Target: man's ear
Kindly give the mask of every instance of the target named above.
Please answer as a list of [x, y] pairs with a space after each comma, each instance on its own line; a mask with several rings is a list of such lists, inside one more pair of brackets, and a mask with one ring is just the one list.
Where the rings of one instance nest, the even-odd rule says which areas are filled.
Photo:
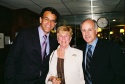
[[39, 20], [40, 24], [42, 21], [42, 17], [40, 17]]

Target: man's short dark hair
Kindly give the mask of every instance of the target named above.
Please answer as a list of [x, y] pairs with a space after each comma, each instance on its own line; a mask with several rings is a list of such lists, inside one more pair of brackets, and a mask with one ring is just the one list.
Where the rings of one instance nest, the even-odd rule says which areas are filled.
[[40, 14], [40, 16], [42, 19], [44, 12], [49, 11], [53, 14], [55, 14], [57, 18], [56, 17], [56, 22], [58, 22], [60, 15], [57, 10], [52, 7], [48, 7], [44, 8]]

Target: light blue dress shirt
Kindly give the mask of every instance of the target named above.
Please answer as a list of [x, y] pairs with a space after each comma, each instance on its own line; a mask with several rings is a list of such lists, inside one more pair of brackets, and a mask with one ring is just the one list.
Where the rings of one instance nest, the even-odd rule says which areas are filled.
[[85, 57], [85, 69], [86, 67], [86, 57], [88, 49], [88, 46], [91, 45], [93, 46], [91, 47], [92, 55], [93, 57], [93, 53], [97, 43], [98, 39], [97, 37], [92, 43], [93, 44], [87, 44], [86, 48]]

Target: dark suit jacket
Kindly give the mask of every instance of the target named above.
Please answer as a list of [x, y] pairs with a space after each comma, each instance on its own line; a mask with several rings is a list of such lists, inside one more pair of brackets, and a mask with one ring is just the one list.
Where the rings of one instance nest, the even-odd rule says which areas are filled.
[[[91, 70], [92, 84], [125, 84], [125, 57], [122, 52], [120, 48], [120, 47], [113, 43], [106, 40], [104, 40], [98, 39], [98, 41], [95, 48], [93, 55], [92, 60]], [[84, 75], [85, 73], [85, 56], [86, 44], [82, 45], [84, 46], [80, 46], [80, 49], [83, 50], [84, 57], [82, 58], [84, 58], [83, 63]]]
[[[4, 73], [5, 79], [5, 84], [43, 84], [45, 83], [45, 79], [48, 72], [49, 64], [49, 57], [48, 55], [46, 59], [43, 63], [42, 61], [41, 54], [41, 49], [39, 37], [38, 30], [38, 28], [34, 28], [30, 29], [25, 30], [27, 31], [22, 31], [18, 33], [17, 37], [14, 42], [11, 48], [8, 56], [6, 60], [5, 67], [5, 75]], [[50, 53], [57, 48], [58, 44], [56, 38], [53, 38], [50, 34], [49, 38], [50, 48]]]

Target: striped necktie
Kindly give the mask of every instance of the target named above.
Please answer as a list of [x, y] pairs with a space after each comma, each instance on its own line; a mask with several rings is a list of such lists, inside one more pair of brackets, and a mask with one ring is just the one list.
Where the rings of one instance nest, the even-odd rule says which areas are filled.
[[46, 42], [47, 36], [45, 34], [43, 37], [44, 42], [43, 40], [42, 47], [42, 60], [44, 60], [46, 55], [46, 49], [47, 43]]
[[91, 64], [92, 53], [91, 49], [92, 45], [90, 45], [89, 44], [88, 49], [86, 57], [86, 65], [85, 74], [85, 78], [86, 84], [92, 84], [91, 76], [90, 72]]

